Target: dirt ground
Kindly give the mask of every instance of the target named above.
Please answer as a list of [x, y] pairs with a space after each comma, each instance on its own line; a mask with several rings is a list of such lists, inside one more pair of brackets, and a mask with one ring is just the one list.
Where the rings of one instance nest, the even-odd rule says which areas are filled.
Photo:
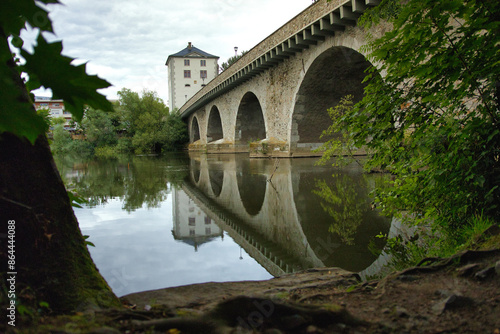
[[[211, 283], [140, 293], [127, 296], [126, 300], [140, 309], [148, 308], [152, 301], [164, 306], [178, 314], [192, 315], [214, 321], [219, 314], [216, 310], [226, 303], [232, 306], [232, 317], [220, 319], [227, 333], [423, 333], [483, 333], [500, 334], [500, 250], [485, 252], [466, 252], [453, 258], [391, 274], [382, 280], [359, 284], [355, 275], [338, 269], [320, 269], [260, 282]], [[330, 315], [314, 314], [319, 310], [328, 310]], [[282, 306], [290, 306], [287, 312], [277, 310]], [[178, 329], [183, 333], [190, 332], [188, 328]]]
[[166, 333], [170, 334], [193, 333], [264, 333], [268, 334], [295, 333], [477, 333], [500, 334], [500, 252], [498, 248], [488, 251], [467, 251], [445, 260], [431, 259], [422, 265], [392, 274], [378, 281], [360, 282], [357, 275], [337, 268], [326, 268], [311, 270], [265, 281], [259, 281], [199, 284], [131, 294], [122, 298], [124, 309], [103, 310], [64, 316], [43, 318], [36, 324], [23, 329], [17, 328], [15, 333], [84, 333], [105, 334], [128, 333]]
[[88, 333], [99, 334], [136, 333], [201, 334], [260, 333], [269, 334], [292, 333], [346, 333], [350, 334], [373, 333], [451, 333], [500, 334], [500, 229], [496, 228], [497, 233], [475, 246], [477, 250], [465, 251], [446, 259], [426, 259], [417, 266], [400, 272], [395, 272], [382, 279], [362, 282], [357, 274], [337, 268], [321, 268], [287, 275], [269, 280], [219, 283], [214, 282], [141, 292], [122, 297], [123, 308], [102, 310], [92, 309], [70, 315], [41, 317], [31, 322], [20, 323], [15, 328], [3, 326], [0, 321], [0, 332], [15, 333]]

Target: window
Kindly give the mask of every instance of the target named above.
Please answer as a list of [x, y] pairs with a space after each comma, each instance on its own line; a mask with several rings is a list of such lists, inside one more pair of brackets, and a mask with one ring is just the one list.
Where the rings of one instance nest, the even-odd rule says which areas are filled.
[[191, 71], [189, 70], [185, 70], [184, 73], [184, 78], [191, 78]]
[[205, 223], [206, 225], [210, 225], [211, 223], [211, 218], [207, 216], [205, 216]]
[[188, 225], [191, 226], [196, 226], [196, 218], [194, 217], [189, 217], [188, 220]]
[[190, 66], [190, 60], [189, 59], [185, 59], [184, 61], [184, 65], [186, 66]]
[[206, 60], [200, 60], [200, 64], [202, 67], [206, 67]]
[[185, 84], [185, 87], [191, 87], [191, 85], [189, 84]]
[[212, 233], [211, 234], [211, 229], [212, 228], [208, 227], [206, 228], [205, 229], [205, 234], [207, 235], [211, 235]]
[[203, 79], [207, 78], [207, 71], [205, 70], [201, 70], [200, 73], [200, 77]]
[[54, 107], [58, 107], [61, 105], [58, 103], [54, 103], [53, 105]]

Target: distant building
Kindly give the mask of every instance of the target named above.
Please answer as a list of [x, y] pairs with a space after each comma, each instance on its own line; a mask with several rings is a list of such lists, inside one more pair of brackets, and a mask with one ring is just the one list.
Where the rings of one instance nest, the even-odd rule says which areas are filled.
[[66, 111], [64, 108], [64, 101], [55, 99], [53, 100], [47, 97], [35, 97], [34, 105], [36, 110], [43, 109], [49, 109], [49, 116], [53, 118], [64, 118], [65, 120], [64, 127], [69, 129], [72, 116], [70, 112]]
[[175, 108], [179, 108], [183, 105], [204, 86], [218, 75], [218, 61], [219, 57], [209, 54], [195, 47], [189, 42], [186, 48], [175, 54], [170, 55], [165, 63], [168, 68], [169, 98], [169, 107], [171, 111]]

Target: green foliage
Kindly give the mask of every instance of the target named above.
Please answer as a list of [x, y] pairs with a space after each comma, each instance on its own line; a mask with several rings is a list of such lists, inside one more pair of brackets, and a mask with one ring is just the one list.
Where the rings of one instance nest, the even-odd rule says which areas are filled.
[[53, 134], [53, 140], [51, 145], [51, 149], [54, 154], [65, 153], [69, 152], [71, 147], [72, 141], [71, 136], [67, 130], [65, 130], [62, 124], [56, 124], [52, 132]]
[[357, 190], [360, 188], [354, 187], [356, 180], [347, 176], [341, 178], [340, 175], [332, 175], [337, 182], [331, 186], [327, 184], [324, 180], [316, 180], [316, 189], [312, 193], [321, 197], [321, 205], [324, 211], [328, 213], [332, 220], [328, 231], [339, 236], [342, 242], [348, 245], [353, 245], [354, 241], [354, 237], [363, 219], [363, 215], [369, 206], [367, 202], [369, 198], [363, 197]]
[[119, 92], [120, 100], [120, 111], [122, 115], [123, 125], [131, 139], [131, 143], [133, 148], [136, 153], [143, 153], [160, 152], [164, 150], [172, 150], [187, 140], [187, 130], [185, 125], [177, 113], [170, 113], [168, 108], [158, 96], [156, 92], [144, 90], [141, 95], [128, 89], [123, 89]]
[[[52, 24], [47, 12], [36, 3], [49, 4], [58, 4], [59, 0], [43, 0], [36, 2], [32, 0], [5, 0], [0, 11], [0, 79], [0, 100], [2, 104], [0, 111], [0, 133], [10, 132], [20, 137], [27, 138], [31, 143], [35, 143], [36, 138], [46, 132], [46, 123], [41, 115], [36, 113], [20, 77], [20, 72], [26, 73], [28, 78], [26, 85], [29, 92], [42, 86], [52, 89], [54, 96], [64, 100], [66, 108], [78, 119], [82, 117], [84, 104], [105, 110], [111, 109], [111, 105], [103, 95], [99, 94], [96, 90], [110, 86], [108, 82], [97, 77], [87, 75], [85, 71], [86, 64], [75, 66], [71, 64], [73, 59], [62, 55], [62, 42], [48, 43], [41, 32], [53, 32]], [[24, 59], [23, 66], [14, 61], [8, 42], [9, 37], [14, 47], [21, 48], [24, 43], [20, 37], [21, 31], [27, 25], [39, 29], [39, 33], [33, 54], [22, 48], [20, 53]]]
[[95, 244], [89, 241], [88, 242], [88, 238], [91, 236], [85, 235], [83, 237], [85, 241], [85, 244], [88, 246], [95, 247]]
[[404, 238], [401, 236], [390, 238], [384, 234], [377, 235], [377, 238], [382, 239], [386, 242], [384, 251], [392, 257], [387, 266], [394, 270], [401, 270], [410, 266], [414, 266], [422, 262], [426, 258], [444, 258], [452, 256], [461, 251], [477, 247], [476, 243], [482, 238], [487, 239], [488, 237], [483, 235], [488, 228], [495, 224], [495, 222], [479, 214], [474, 216], [459, 229], [455, 231], [452, 238], [443, 238], [427, 228], [420, 228], [412, 237]]
[[45, 108], [41, 108], [36, 111], [38, 115], [42, 117], [46, 126], [46, 132], [48, 131], [51, 125], [53, 125], [52, 120], [52, 119], [50, 116], [50, 109]]
[[85, 113], [85, 116], [82, 122], [82, 126], [86, 135], [86, 139], [95, 147], [101, 147], [109, 145], [115, 145], [117, 142], [117, 136], [115, 128], [113, 124], [111, 113], [96, 109], [88, 108]]
[[352, 95], [349, 95], [342, 98], [337, 106], [328, 109], [328, 114], [333, 123], [323, 132], [320, 138], [326, 137], [330, 138], [318, 148], [314, 152], [323, 152], [322, 156], [316, 164], [323, 165], [330, 161], [335, 156], [335, 165], [340, 166], [350, 163], [353, 158], [353, 152], [356, 148], [352, 139], [352, 138], [347, 130], [348, 126], [345, 123], [344, 116], [352, 111], [354, 104]]
[[50, 124], [53, 126], [60, 125], [64, 126], [64, 125], [66, 121], [63, 117], [54, 117], [56, 118], [51, 118], [50, 120]]
[[26, 84], [27, 88], [31, 91], [43, 87], [50, 87], [55, 98], [64, 100], [66, 110], [71, 112], [75, 119], [79, 120], [83, 117], [83, 113], [85, 105], [104, 110], [112, 110], [112, 104], [102, 95], [96, 92], [97, 89], [106, 88], [110, 86], [108, 82], [95, 76], [86, 75], [86, 64], [75, 66], [70, 64], [74, 59], [61, 54], [63, 49], [62, 42], [58, 42], [48, 43], [43, 36], [39, 34], [33, 55], [22, 49], [21, 54], [27, 62], [20, 69], [29, 74], [29, 79]]
[[[364, 99], [352, 108], [341, 107], [340, 117], [334, 125], [334, 131], [343, 131], [349, 135], [349, 143], [357, 147], [365, 146], [372, 153], [366, 167], [387, 169], [394, 174], [394, 180], [387, 190], [379, 192], [378, 200], [386, 213], [399, 215], [404, 211], [418, 223], [432, 223], [434, 231], [440, 231], [442, 237], [452, 237], [456, 229], [464, 228], [471, 219], [481, 211], [486, 218], [500, 221], [500, 183], [500, 84], [500, 7], [496, 0], [475, 1], [452, 0], [448, 1], [418, 0], [405, 1], [403, 6], [394, 1], [383, 1], [377, 11], [393, 25], [393, 29], [380, 38], [371, 42], [366, 49], [370, 54], [370, 59], [376, 66], [368, 73]], [[385, 73], [383, 78], [377, 73]]]
[[227, 61], [222, 63], [220, 67], [221, 69], [221, 71], [225, 71], [227, 69], [233, 64], [246, 54], [249, 51], [243, 51], [240, 55], [236, 55], [229, 58], [228, 59]]
[[[168, 153], [160, 157], [142, 157], [112, 154], [111, 158], [99, 156], [96, 160], [83, 160], [78, 157], [73, 157], [66, 155], [61, 155], [54, 157], [64, 183], [69, 184], [80, 196], [86, 200], [87, 205], [91, 207], [104, 204], [109, 200], [118, 197], [123, 198], [124, 204], [124, 209], [130, 212], [142, 207], [158, 207], [167, 197], [171, 190], [170, 185], [181, 185], [189, 171], [181, 167], [186, 165], [187, 156], [174, 153]], [[67, 171], [72, 171], [75, 164], [85, 166], [85, 172], [77, 176], [73, 176]], [[180, 168], [165, 168], [166, 166], [175, 166]]]

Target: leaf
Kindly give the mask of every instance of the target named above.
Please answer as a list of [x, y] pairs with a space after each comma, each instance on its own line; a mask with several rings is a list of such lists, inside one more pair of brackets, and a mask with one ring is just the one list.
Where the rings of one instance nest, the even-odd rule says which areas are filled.
[[83, 208], [80, 204], [88, 203], [87, 202], [84, 198], [77, 195], [70, 191], [67, 191], [68, 196], [70, 200], [72, 207], [81, 208]]
[[23, 97], [22, 82], [16, 83], [14, 80], [18, 74], [13, 67], [14, 66], [12, 56], [7, 46], [2, 43], [0, 47], [0, 133], [9, 132], [17, 136], [27, 138], [33, 144], [39, 135], [44, 134], [48, 129], [43, 117], [37, 115], [33, 106], [28, 100], [27, 94]]
[[61, 55], [63, 47], [61, 42], [48, 43], [40, 33], [37, 40], [37, 45], [34, 49], [34, 53], [31, 54], [24, 50], [20, 51], [27, 63], [21, 68], [29, 74], [29, 80], [27, 84], [29, 90], [36, 89], [42, 86], [49, 88], [53, 91], [53, 97], [64, 100], [66, 110], [70, 111], [78, 122], [82, 120], [85, 105], [106, 111], [110, 111], [114, 108], [107, 98], [95, 90], [110, 87], [110, 83], [94, 75], [88, 75], [86, 72], [86, 64], [75, 66], [70, 63], [75, 59]]

